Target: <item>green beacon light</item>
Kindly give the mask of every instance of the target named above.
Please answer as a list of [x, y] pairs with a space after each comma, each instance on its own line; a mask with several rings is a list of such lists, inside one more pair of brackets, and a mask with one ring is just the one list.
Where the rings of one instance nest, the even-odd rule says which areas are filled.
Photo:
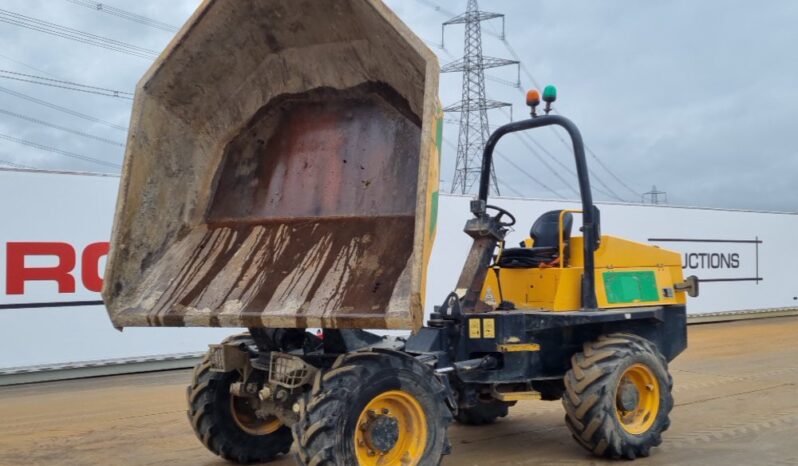
[[557, 91], [556, 87], [552, 85], [549, 85], [545, 87], [543, 94], [543, 100], [546, 104], [545, 109], [544, 108], [546, 114], [549, 114], [552, 109], [551, 104], [556, 101], [557, 97]]

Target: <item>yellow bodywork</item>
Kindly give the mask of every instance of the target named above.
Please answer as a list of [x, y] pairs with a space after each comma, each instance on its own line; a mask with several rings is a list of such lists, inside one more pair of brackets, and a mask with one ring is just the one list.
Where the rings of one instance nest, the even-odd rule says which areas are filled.
[[[666, 305], [685, 304], [686, 300], [685, 293], [674, 289], [674, 284], [683, 282], [681, 257], [678, 253], [654, 246], [605, 235], [601, 237], [601, 243], [595, 254], [596, 295], [599, 308], [618, 308], [654, 305]], [[570, 242], [567, 262], [560, 265], [530, 268], [506, 268], [498, 269], [501, 285], [501, 290], [497, 283], [496, 269], [489, 270], [480, 298], [490, 305], [496, 305], [502, 300], [511, 302], [519, 309], [538, 309], [556, 311], [573, 311], [581, 308], [581, 279], [583, 271], [583, 237], [572, 237]], [[656, 295], [652, 291], [645, 296], [624, 301], [613, 295], [612, 285], [606, 281], [624, 272], [640, 272], [649, 277], [652, 272], [655, 281]]]

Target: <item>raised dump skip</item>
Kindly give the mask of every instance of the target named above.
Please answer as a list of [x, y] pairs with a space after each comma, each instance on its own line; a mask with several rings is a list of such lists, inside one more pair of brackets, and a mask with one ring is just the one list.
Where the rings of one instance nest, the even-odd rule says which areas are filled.
[[415, 328], [421, 324], [425, 272], [435, 228], [440, 127], [436, 97], [438, 65], [434, 55], [382, 4], [375, 0], [304, 1], [290, 0], [219, 0], [205, 2], [140, 83], [137, 91], [103, 295], [115, 326], [187, 326]]

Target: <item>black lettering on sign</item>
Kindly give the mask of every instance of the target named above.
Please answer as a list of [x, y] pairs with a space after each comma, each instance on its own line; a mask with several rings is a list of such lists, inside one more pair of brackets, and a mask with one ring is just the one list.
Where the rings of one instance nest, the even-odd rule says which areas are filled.
[[683, 269], [738, 269], [740, 265], [739, 253], [684, 253]]
[[[691, 238], [649, 238], [648, 242], [661, 243], [677, 243], [737, 245], [728, 248], [738, 248], [742, 245], [753, 245], [753, 260], [746, 260], [741, 268], [740, 252], [684, 252], [682, 268], [694, 270], [699, 269], [701, 283], [716, 282], [732, 282], [751, 281], [757, 284], [764, 279], [760, 274], [760, 257], [759, 250], [764, 241], [757, 236], [753, 239], [727, 239]], [[728, 277], [726, 273], [716, 277], [704, 276], [704, 270], [725, 270], [751, 270], [754, 274], [737, 277]], [[793, 299], [798, 300], [798, 296]]]

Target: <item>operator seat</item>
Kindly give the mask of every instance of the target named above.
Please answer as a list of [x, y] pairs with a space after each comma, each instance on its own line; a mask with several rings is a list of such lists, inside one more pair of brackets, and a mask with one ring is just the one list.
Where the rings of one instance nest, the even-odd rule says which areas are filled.
[[[559, 257], [559, 220], [562, 210], [555, 210], [544, 213], [535, 221], [530, 230], [530, 237], [534, 240], [533, 247], [509, 248], [502, 252], [498, 265], [502, 268], [531, 268], [554, 262]], [[568, 256], [568, 246], [571, 235], [573, 220], [573, 215], [569, 212], [563, 216], [563, 234], [565, 245], [565, 255]]]

